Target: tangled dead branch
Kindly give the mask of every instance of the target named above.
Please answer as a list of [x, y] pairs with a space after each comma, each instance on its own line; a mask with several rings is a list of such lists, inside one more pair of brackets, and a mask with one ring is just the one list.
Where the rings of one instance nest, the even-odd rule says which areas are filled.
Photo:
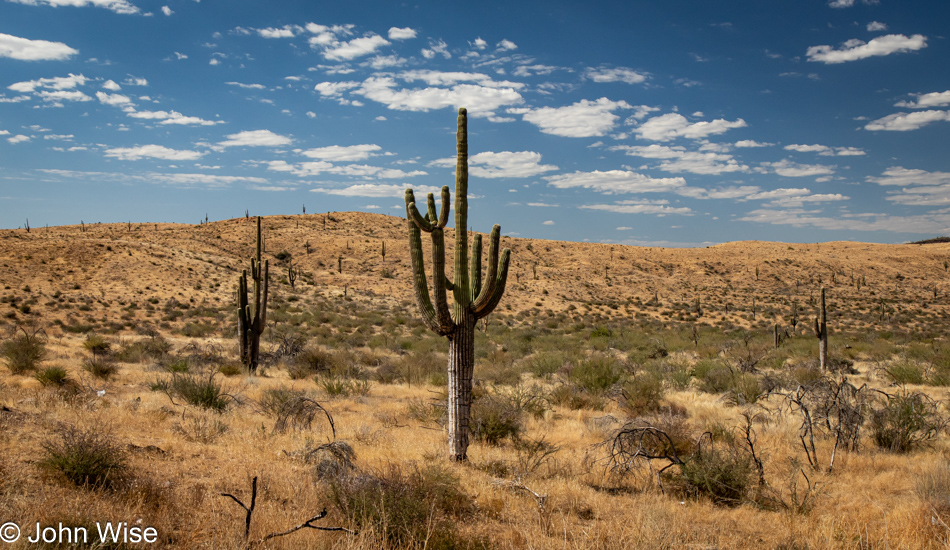
[[289, 426], [295, 430], [302, 429], [309, 429], [318, 411], [322, 411], [325, 415], [330, 425], [332, 434], [334, 439], [336, 438], [335, 423], [330, 413], [321, 405], [316, 401], [302, 396], [298, 396], [287, 401], [279, 410], [274, 428], [274, 432], [281, 433], [286, 431]]
[[245, 521], [244, 540], [248, 547], [259, 545], [273, 538], [288, 535], [305, 528], [326, 531], [341, 531], [346, 532], [355, 536], [358, 532], [342, 527], [327, 527], [315, 525], [312, 523], [327, 516], [327, 511], [325, 508], [318, 514], [310, 518], [304, 522], [296, 526], [283, 531], [271, 533], [256, 541], [250, 541], [249, 538], [252, 516], [256, 506], [258, 477], [256, 475], [252, 481], [252, 491], [250, 505], [246, 505], [237, 497], [229, 493], [219, 493], [220, 496], [230, 498], [246, 511]]

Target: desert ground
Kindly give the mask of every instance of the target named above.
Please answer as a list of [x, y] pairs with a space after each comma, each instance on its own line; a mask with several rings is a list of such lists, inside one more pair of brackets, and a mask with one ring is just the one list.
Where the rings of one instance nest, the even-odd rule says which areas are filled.
[[[447, 343], [422, 325], [413, 294], [406, 220], [379, 214], [333, 213], [263, 217], [264, 257], [269, 263], [270, 297], [259, 372], [249, 373], [238, 360], [236, 288], [255, 251], [256, 219], [245, 217], [196, 225], [150, 223], [90, 224], [0, 231], [0, 523], [16, 522], [23, 534], [10, 548], [27, 548], [34, 526], [86, 527], [93, 547], [98, 521], [155, 530], [152, 544], [120, 540], [95, 547], [324, 548], [941, 548], [950, 545], [950, 449], [948, 397], [950, 382], [950, 243], [910, 244], [733, 242], [696, 250], [502, 238], [513, 255], [504, 299], [476, 331], [474, 437], [465, 464], [448, 461], [444, 425]], [[820, 370], [814, 325], [821, 288], [826, 289], [829, 367]]]

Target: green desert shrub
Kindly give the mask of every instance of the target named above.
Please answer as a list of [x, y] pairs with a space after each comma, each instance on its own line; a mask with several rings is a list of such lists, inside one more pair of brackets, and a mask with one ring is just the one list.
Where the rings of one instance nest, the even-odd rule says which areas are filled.
[[22, 334], [16, 336], [0, 345], [0, 352], [12, 374], [19, 375], [36, 370], [46, 355], [45, 339], [42, 335], [35, 333], [31, 334], [22, 329]]
[[680, 468], [687, 493], [693, 496], [710, 498], [714, 503], [734, 506], [742, 503], [754, 481], [754, 468], [751, 457], [747, 451], [729, 446], [720, 450], [710, 447], [694, 453]]
[[154, 391], [163, 391], [173, 400], [179, 398], [194, 406], [222, 413], [230, 404], [233, 398], [224, 392], [223, 387], [213, 379], [218, 372], [213, 372], [209, 375], [185, 373], [173, 373], [171, 378], [154, 382], [150, 387]]
[[42, 444], [43, 456], [37, 463], [40, 468], [61, 475], [69, 482], [77, 486], [93, 488], [113, 488], [127, 477], [128, 471], [125, 449], [111, 435], [108, 430], [101, 427], [90, 429], [84, 429], [73, 426], [66, 426], [58, 430], [55, 436], [48, 439]]
[[65, 387], [69, 382], [68, 374], [65, 368], [58, 366], [50, 366], [36, 372], [34, 378], [44, 387]]
[[470, 426], [474, 438], [489, 445], [497, 445], [506, 439], [516, 440], [523, 430], [523, 410], [516, 405], [511, 399], [498, 395], [488, 395], [475, 400], [472, 404]]
[[331, 483], [333, 503], [350, 524], [359, 530], [375, 533], [386, 548], [429, 548], [440, 549], [480, 547], [482, 545], [461, 536], [458, 521], [475, 513], [475, 500], [461, 490], [459, 480], [453, 472], [444, 466], [432, 465], [424, 467], [414, 466], [407, 469], [393, 464], [378, 473], [344, 476]]
[[937, 403], [924, 394], [902, 391], [896, 395], [888, 396], [882, 405], [873, 409], [870, 418], [871, 437], [878, 447], [895, 452], [902, 453], [910, 451], [935, 438], [946, 425], [946, 421], [940, 416]]
[[568, 372], [569, 379], [585, 390], [592, 393], [600, 393], [611, 387], [620, 380], [623, 374], [623, 368], [619, 360], [611, 356], [597, 354], [581, 361]]

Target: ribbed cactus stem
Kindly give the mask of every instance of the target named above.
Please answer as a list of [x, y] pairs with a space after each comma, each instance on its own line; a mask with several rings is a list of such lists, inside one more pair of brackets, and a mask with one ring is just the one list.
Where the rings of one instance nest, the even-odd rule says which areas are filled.
[[819, 340], [819, 361], [821, 370], [825, 370], [827, 366], [828, 340], [828, 334], [826, 314], [825, 287], [822, 287], [820, 293], [819, 312], [814, 321], [814, 331], [816, 336]]
[[[448, 409], [449, 455], [452, 460], [467, 460], [474, 365], [474, 333], [476, 322], [490, 314], [499, 303], [504, 293], [510, 259], [510, 250], [506, 249], [499, 256], [500, 226], [495, 225], [490, 235], [487, 271], [482, 276], [482, 236], [477, 234], [473, 238], [471, 256], [469, 260], [467, 217], [468, 157], [466, 109], [459, 109], [457, 143], [454, 281], [449, 281], [445, 274], [446, 252], [444, 229], [448, 221], [451, 196], [448, 185], [441, 189], [441, 208], [437, 209], [434, 194], [427, 195], [425, 216], [420, 213], [412, 189], [407, 189], [405, 196], [414, 291], [424, 323], [430, 330], [449, 339], [448, 370]], [[431, 280], [432, 296], [429, 291], [429, 281], [426, 275], [421, 238], [422, 231], [430, 234], [431, 241], [432, 267]], [[453, 294], [453, 307], [450, 313], [447, 295], [450, 290]]]
[[253, 303], [249, 302], [248, 291], [248, 271], [244, 270], [238, 281], [238, 303], [239, 341], [242, 363], [246, 365], [251, 372], [255, 372], [258, 366], [260, 341], [266, 322], [266, 313], [268, 293], [268, 263], [265, 259], [262, 263], [262, 245], [261, 218], [257, 217], [257, 228], [256, 257], [251, 259], [251, 277], [254, 282]]

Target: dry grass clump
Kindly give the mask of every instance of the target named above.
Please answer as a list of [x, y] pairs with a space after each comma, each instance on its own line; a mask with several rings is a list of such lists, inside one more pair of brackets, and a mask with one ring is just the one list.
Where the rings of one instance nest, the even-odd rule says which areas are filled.
[[0, 354], [4, 359], [11, 374], [19, 375], [36, 370], [47, 354], [44, 335], [38, 331], [30, 332], [20, 326], [22, 334], [18, 334], [0, 345]]
[[55, 436], [48, 439], [41, 445], [45, 453], [36, 465], [47, 471], [58, 474], [74, 485], [82, 487], [111, 489], [126, 481], [129, 475], [129, 468], [125, 449], [111, 434], [108, 429], [101, 426], [97, 429], [82, 428], [67, 424], [57, 430]]

